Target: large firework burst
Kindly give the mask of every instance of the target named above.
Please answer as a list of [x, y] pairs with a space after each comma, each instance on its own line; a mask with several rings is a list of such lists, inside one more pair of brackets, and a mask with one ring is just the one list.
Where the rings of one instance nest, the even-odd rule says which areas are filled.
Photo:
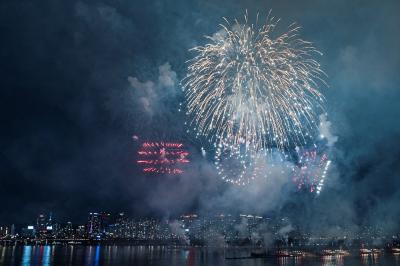
[[260, 26], [249, 24], [246, 13], [243, 24], [236, 20], [232, 25], [226, 20], [226, 24], [221, 25], [221, 31], [211, 37], [207, 37], [209, 43], [191, 49], [197, 53], [193, 59], [189, 60], [188, 73], [183, 82], [187, 104], [187, 113], [192, 119], [192, 124], [201, 135], [206, 135], [210, 141], [218, 143], [222, 140], [230, 140], [232, 145], [245, 145], [246, 149], [259, 150], [275, 147], [283, 149], [293, 145], [302, 146], [313, 135], [313, 131], [317, 126], [316, 120], [318, 110], [322, 111], [323, 95], [317, 90], [319, 83], [324, 83], [323, 78], [324, 74], [319, 64], [313, 57], [319, 53], [310, 42], [305, 41], [298, 37], [299, 27], [294, 25], [289, 26], [288, 31], [275, 36], [274, 31], [279, 20], [268, 17], [265, 24]]

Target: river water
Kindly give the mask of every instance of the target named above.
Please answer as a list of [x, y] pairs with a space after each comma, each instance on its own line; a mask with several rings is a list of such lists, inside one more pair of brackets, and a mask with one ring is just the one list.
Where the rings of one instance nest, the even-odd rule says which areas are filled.
[[372, 255], [360, 256], [337, 256], [290, 258], [284, 258], [232, 259], [224, 259], [227, 257], [239, 257], [248, 255], [248, 251], [238, 250], [230, 250], [207, 248], [175, 248], [159, 246], [87, 246], [71, 245], [67, 246], [57, 245], [55, 246], [0, 246], [0, 265], [55, 265], [59, 266], [72, 265], [116, 265], [173, 266], [177, 265], [194, 266], [202, 265], [219, 266], [233, 266], [240, 265], [249, 266], [268, 265], [272, 266], [279, 265], [288, 265], [292, 266], [309, 265], [313, 266], [322, 265], [326, 266], [347, 265], [400, 265], [400, 255], [393, 255], [389, 254], [370, 256]]

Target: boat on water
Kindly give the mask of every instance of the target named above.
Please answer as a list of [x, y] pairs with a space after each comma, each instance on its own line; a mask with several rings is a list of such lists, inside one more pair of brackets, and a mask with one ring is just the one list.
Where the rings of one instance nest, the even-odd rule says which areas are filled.
[[250, 252], [250, 256], [234, 257], [228, 257], [225, 259], [240, 259], [263, 258], [268, 258], [291, 257], [295, 257], [330, 256], [343, 256], [350, 255], [350, 251], [339, 249], [336, 250], [332, 249], [325, 249], [318, 252], [314, 252], [302, 250], [293, 250], [283, 249], [271, 250], [259, 249], [255, 249]]
[[399, 254], [400, 252], [400, 248], [394, 247], [390, 249], [389, 248], [389, 253], [395, 254]]
[[306, 255], [306, 253], [302, 251], [298, 250], [276, 250], [272, 251], [260, 250], [253, 250], [252, 252], [251, 250], [250, 256], [256, 258], [278, 257], [301, 257]]
[[248, 259], [265, 258], [284, 257], [290, 257], [291, 255], [288, 251], [284, 250], [272, 251], [268, 251], [264, 249], [255, 249], [250, 252], [250, 256], [229, 257], [224, 258], [227, 259]]
[[359, 251], [359, 254], [362, 255], [377, 254], [383, 253], [382, 252], [382, 250], [380, 249], [376, 249], [372, 248], [374, 249], [361, 248]]
[[345, 255], [349, 255], [350, 253], [349, 251], [341, 249], [324, 249], [319, 252], [317, 252], [317, 255], [322, 256], [334, 256]]

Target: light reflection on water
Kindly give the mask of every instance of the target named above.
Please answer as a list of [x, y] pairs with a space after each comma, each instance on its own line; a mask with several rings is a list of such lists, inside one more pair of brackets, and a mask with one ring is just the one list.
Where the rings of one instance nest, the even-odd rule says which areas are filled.
[[363, 266], [388, 265], [400, 265], [400, 255], [382, 254], [355, 256], [342, 256], [304, 257], [290, 257], [247, 259], [238, 259], [226, 260], [225, 257], [239, 257], [248, 256], [248, 250], [236, 249], [229, 250], [205, 248], [179, 248], [159, 246], [86, 246], [61, 245], [55, 246], [45, 245], [47, 246], [0, 246], [0, 265], [20, 265], [24, 266], [37, 265], [58, 265], [62, 266], [71, 265], [93, 266], [108, 265], [142, 265], [165, 266], [175, 265], [182, 266], [197, 266], [201, 265], [222, 266], [237, 266], [241, 265], [248, 266], [256, 266], [260, 265], [275, 266], [304, 266], [308, 265], [315, 266], [334, 266], [359, 265]]
[[[30, 265], [31, 259], [32, 253], [31, 255], [32, 249], [32, 247], [30, 246], [25, 246], [23, 250], [22, 259], [22, 263], [20, 264], [25, 265]], [[6, 247], [2, 247], [5, 249], [6, 249]]]

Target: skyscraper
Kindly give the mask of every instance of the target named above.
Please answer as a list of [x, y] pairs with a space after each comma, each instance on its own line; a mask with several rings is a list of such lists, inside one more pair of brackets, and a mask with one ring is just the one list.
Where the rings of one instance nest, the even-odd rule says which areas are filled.
[[87, 236], [90, 238], [100, 238], [101, 236], [101, 215], [98, 213], [89, 213], [87, 225]]
[[44, 214], [39, 214], [37, 218], [37, 224], [36, 229], [38, 233], [45, 233], [46, 231], [46, 225], [47, 227], [46, 221], [47, 223], [46, 219], [46, 215]]
[[43, 238], [49, 237], [53, 232], [53, 227], [52, 216], [51, 212], [50, 214], [47, 218], [47, 215], [42, 213], [38, 215], [36, 223], [36, 233], [38, 237]]
[[93, 213], [89, 213], [87, 225], [87, 236], [90, 238], [94, 238], [99, 239], [107, 233], [107, 230], [110, 223], [110, 214], [105, 212], [100, 213], [94, 212]]

